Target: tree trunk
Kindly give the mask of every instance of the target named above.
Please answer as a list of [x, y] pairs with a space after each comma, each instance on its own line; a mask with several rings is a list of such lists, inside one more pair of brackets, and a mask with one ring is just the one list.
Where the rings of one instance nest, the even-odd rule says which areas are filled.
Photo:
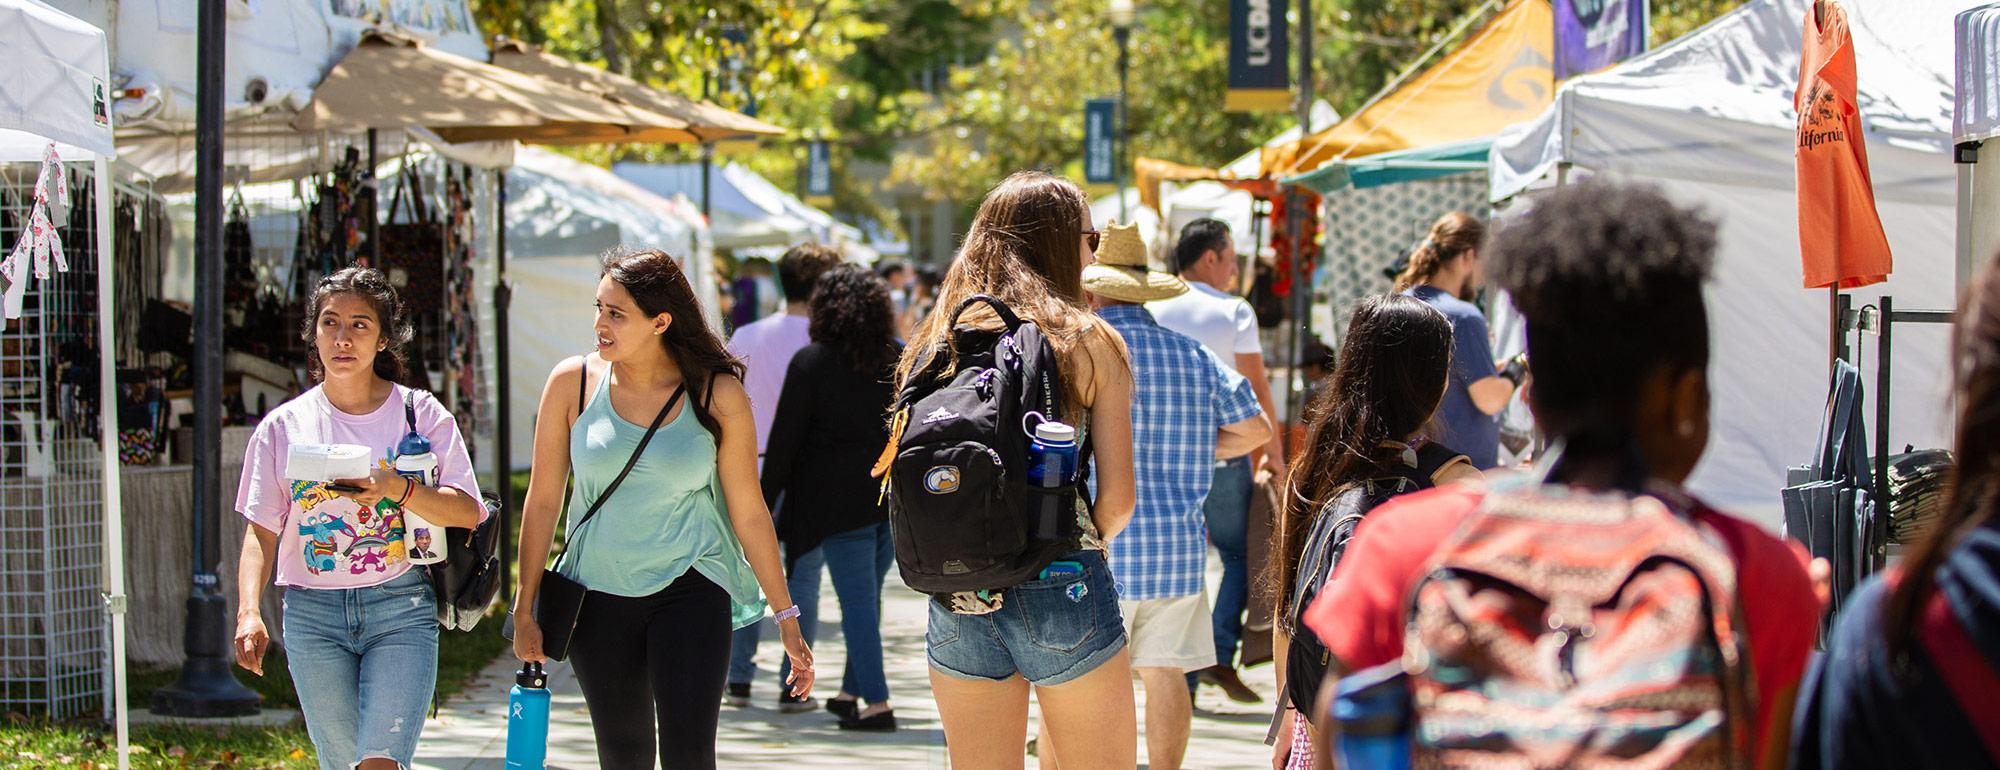
[[618, 21], [617, 0], [596, 0], [595, 5], [596, 24], [598, 28], [600, 52], [605, 61], [608, 70], [622, 74], [628, 74], [625, 64], [620, 42], [621, 32]]

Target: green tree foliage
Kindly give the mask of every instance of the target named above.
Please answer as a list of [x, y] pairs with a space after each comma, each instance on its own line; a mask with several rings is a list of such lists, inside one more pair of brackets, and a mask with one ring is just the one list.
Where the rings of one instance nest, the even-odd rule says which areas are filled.
[[[802, 140], [820, 138], [835, 142], [835, 213], [888, 221], [879, 187], [851, 170], [860, 162], [889, 165], [888, 185], [969, 206], [1003, 175], [1022, 168], [1048, 168], [1080, 177], [1083, 99], [1117, 96], [1117, 49], [1103, 0], [472, 0], [488, 32], [526, 39], [567, 57], [597, 63], [686, 95], [703, 93], [703, 78], [729, 57], [742, 63], [714, 99], [735, 109], [756, 106], [758, 116], [794, 129], [793, 135], [734, 157], [784, 185], [796, 185], [805, 156]], [[1138, 21], [1130, 40], [1129, 157], [1152, 156], [1205, 167], [1225, 163], [1291, 124], [1289, 114], [1225, 113], [1228, 4], [1219, 0], [1138, 0]], [[1474, 26], [1498, 11], [1484, 0], [1313, 0], [1316, 93], [1348, 115], [1472, 14]], [[1654, 44], [1664, 43], [1741, 4], [1745, 0], [1652, 0]], [[582, 151], [598, 161], [618, 157], [682, 161], [695, 156], [688, 147], [624, 147]]]

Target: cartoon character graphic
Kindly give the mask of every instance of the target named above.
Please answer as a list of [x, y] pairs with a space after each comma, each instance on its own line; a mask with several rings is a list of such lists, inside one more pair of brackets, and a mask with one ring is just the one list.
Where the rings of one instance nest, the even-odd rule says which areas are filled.
[[304, 546], [304, 559], [309, 571], [316, 574], [334, 569], [338, 565], [337, 552], [336, 533], [345, 533], [353, 537], [355, 530], [343, 518], [329, 514], [315, 514], [302, 520], [298, 528], [299, 535], [307, 540]]
[[392, 539], [400, 544], [400, 534], [392, 531], [390, 527], [391, 522], [387, 516], [377, 516], [370, 522], [364, 522], [364, 527], [354, 534], [354, 538], [343, 554], [349, 559], [349, 569], [352, 574], [362, 574], [367, 571], [385, 572], [393, 560], [390, 547]]

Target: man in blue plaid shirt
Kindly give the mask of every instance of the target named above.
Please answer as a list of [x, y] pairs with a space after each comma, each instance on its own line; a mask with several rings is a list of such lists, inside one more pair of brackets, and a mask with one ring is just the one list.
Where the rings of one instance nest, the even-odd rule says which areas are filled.
[[1150, 270], [1136, 227], [1112, 225], [1104, 235], [1094, 263], [1085, 269], [1083, 281], [1098, 315], [1121, 335], [1129, 351], [1135, 376], [1132, 415], [1137, 504], [1131, 524], [1109, 544], [1111, 569], [1118, 584], [1132, 663], [1146, 688], [1146, 722], [1149, 765], [1157, 770], [1179, 770], [1191, 728], [1192, 702], [1184, 674], [1214, 665], [1213, 630], [1204, 586], [1207, 534], [1203, 507], [1217, 459], [1246, 455], [1269, 439], [1272, 431], [1249, 382], [1191, 337], [1161, 327], [1142, 303], [1183, 293], [1189, 287], [1176, 276]]

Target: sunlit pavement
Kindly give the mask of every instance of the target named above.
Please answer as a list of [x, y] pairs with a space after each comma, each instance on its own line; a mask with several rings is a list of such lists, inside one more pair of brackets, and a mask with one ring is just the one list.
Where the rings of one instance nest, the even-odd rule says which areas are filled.
[[[723, 708], [718, 742], [721, 767], [859, 768], [948, 768], [942, 729], [929, 690], [923, 643], [927, 599], [903, 587], [892, 572], [884, 597], [884, 645], [891, 692], [900, 730], [890, 734], [845, 732], [837, 729], [835, 717], [823, 710], [791, 715], [778, 713], [775, 666], [782, 654], [775, 632], [768, 628], [757, 658], [760, 670], [749, 709]], [[508, 657], [489, 666], [474, 683], [427, 722], [416, 766], [436, 770], [468, 770], [504, 767], [505, 739], [504, 711], [516, 664]], [[1247, 672], [1244, 679], [1266, 697], [1266, 704], [1247, 705], [1228, 702], [1215, 687], [1201, 688], [1185, 767], [1193, 769], [1269, 767], [1269, 748], [1262, 744], [1272, 687], [1270, 665]], [[549, 671], [553, 697], [548, 767], [581, 769], [596, 767], [590, 723], [580, 691], [566, 664], [555, 664]], [[844, 658], [838, 624], [838, 607], [829, 581], [822, 588], [821, 638], [816, 655], [822, 678], [814, 695], [827, 697], [837, 691]], [[1219, 569], [1211, 558], [1210, 588], [1219, 580]], [[1142, 768], [1146, 765], [1143, 734], [1138, 745]]]

